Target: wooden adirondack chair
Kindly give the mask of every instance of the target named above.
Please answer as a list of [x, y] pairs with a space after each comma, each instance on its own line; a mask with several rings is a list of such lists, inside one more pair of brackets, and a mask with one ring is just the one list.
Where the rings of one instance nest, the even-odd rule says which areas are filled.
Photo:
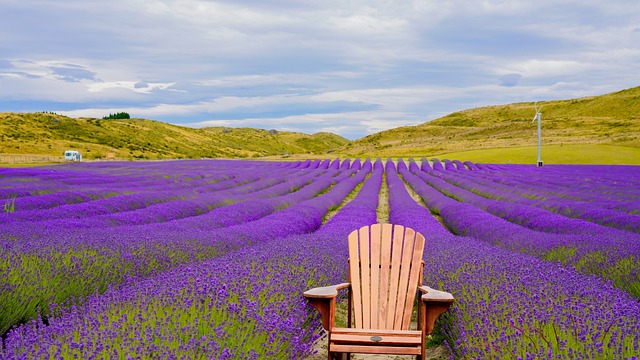
[[[342, 353], [349, 359], [351, 353], [415, 355], [417, 359], [424, 359], [426, 335], [432, 332], [436, 318], [446, 311], [454, 301], [452, 294], [422, 286], [422, 272], [424, 265], [422, 258], [425, 242], [424, 236], [411, 229], [399, 225], [383, 224], [374, 224], [354, 231], [348, 236], [349, 250], [349, 283], [317, 288], [306, 291], [303, 295], [321, 314], [322, 326], [328, 333], [328, 359], [332, 360]], [[340, 289], [348, 289], [348, 328], [335, 327], [336, 297]], [[411, 317], [415, 298], [419, 291], [423, 294], [419, 300], [417, 330], [410, 330]]]

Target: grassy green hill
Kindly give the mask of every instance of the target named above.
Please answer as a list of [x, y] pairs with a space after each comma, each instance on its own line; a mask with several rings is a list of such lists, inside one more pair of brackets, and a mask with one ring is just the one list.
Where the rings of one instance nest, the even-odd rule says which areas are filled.
[[[352, 142], [337, 150], [339, 156], [362, 157], [432, 157], [488, 162], [534, 162], [537, 155], [537, 125], [531, 122], [535, 112], [533, 103], [516, 103], [507, 105], [491, 106], [460, 111], [432, 121], [415, 126], [401, 127], [377, 133]], [[542, 138], [543, 160], [550, 160], [566, 163], [603, 163], [625, 163], [640, 164], [640, 86], [606, 95], [576, 99], [541, 102], [537, 106], [542, 105]], [[616, 153], [625, 154], [616, 158]]]
[[0, 154], [16, 154], [61, 156], [66, 149], [79, 150], [85, 159], [103, 158], [107, 152], [115, 153], [116, 157], [126, 159], [136, 158], [159, 159], [165, 158], [240, 157], [285, 156], [289, 154], [304, 154], [308, 156], [323, 154], [348, 143], [347, 139], [328, 133], [318, 133], [313, 135], [291, 132], [282, 132], [245, 128], [226, 128], [218, 127], [197, 129], [182, 127], [152, 120], [134, 119], [107, 120], [84, 118], [71, 118], [51, 113], [0, 113]]
[[[535, 112], [533, 103], [516, 103], [508, 105], [491, 106], [460, 111], [438, 119], [418, 125], [397, 128], [377, 133], [352, 142], [337, 135], [327, 133], [307, 134], [244, 128], [211, 128], [193, 129], [150, 120], [136, 119], [108, 120], [84, 118], [77, 119], [49, 113], [18, 114], [14, 113], [0, 113], [0, 154], [24, 154], [58, 156], [68, 149], [79, 150], [85, 159], [104, 158], [106, 153], [114, 153], [120, 159], [146, 158], [151, 159], [174, 158], [280, 158], [290, 156], [298, 158], [354, 157], [433, 157], [497, 163], [527, 163], [536, 161], [537, 125], [531, 121]], [[542, 102], [543, 160], [547, 163], [579, 163], [640, 164], [640, 86], [606, 95], [575, 99]]]

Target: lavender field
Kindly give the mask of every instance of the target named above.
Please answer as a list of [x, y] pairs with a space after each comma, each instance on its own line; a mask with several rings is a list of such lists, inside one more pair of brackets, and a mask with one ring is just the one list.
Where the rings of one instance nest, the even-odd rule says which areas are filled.
[[356, 228], [378, 222], [389, 222], [411, 227], [426, 235], [424, 284], [453, 293], [457, 302], [439, 321], [436, 331], [455, 359], [638, 359], [640, 347], [640, 166], [525, 165], [486, 165], [460, 161], [346, 160], [279, 162], [216, 160], [145, 162], [78, 163], [34, 168], [0, 168], [0, 333], [2, 337], [1, 359], [305, 359], [321, 333], [317, 313], [303, 300], [302, 291], [347, 280], [347, 235]]

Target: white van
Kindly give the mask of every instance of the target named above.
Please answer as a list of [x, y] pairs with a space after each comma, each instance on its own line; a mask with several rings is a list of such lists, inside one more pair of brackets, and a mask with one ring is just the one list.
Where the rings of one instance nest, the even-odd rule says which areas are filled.
[[72, 150], [66, 150], [64, 154], [64, 160], [67, 161], [82, 161], [82, 157], [80, 153], [78, 151]]

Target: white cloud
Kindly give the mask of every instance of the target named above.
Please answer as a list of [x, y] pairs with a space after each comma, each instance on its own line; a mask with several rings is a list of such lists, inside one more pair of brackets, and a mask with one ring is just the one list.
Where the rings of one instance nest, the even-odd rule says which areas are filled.
[[510, 66], [509, 69], [516, 73], [522, 74], [525, 77], [551, 77], [572, 75], [587, 71], [593, 68], [592, 64], [571, 60], [546, 60], [534, 59], [516, 63]]
[[115, 81], [113, 82], [98, 82], [88, 85], [88, 92], [102, 92], [108, 89], [117, 88], [125, 89], [130, 90], [134, 92], [140, 93], [144, 93], [148, 94], [155, 90], [164, 90], [168, 89], [176, 83], [147, 83], [131, 81]]

